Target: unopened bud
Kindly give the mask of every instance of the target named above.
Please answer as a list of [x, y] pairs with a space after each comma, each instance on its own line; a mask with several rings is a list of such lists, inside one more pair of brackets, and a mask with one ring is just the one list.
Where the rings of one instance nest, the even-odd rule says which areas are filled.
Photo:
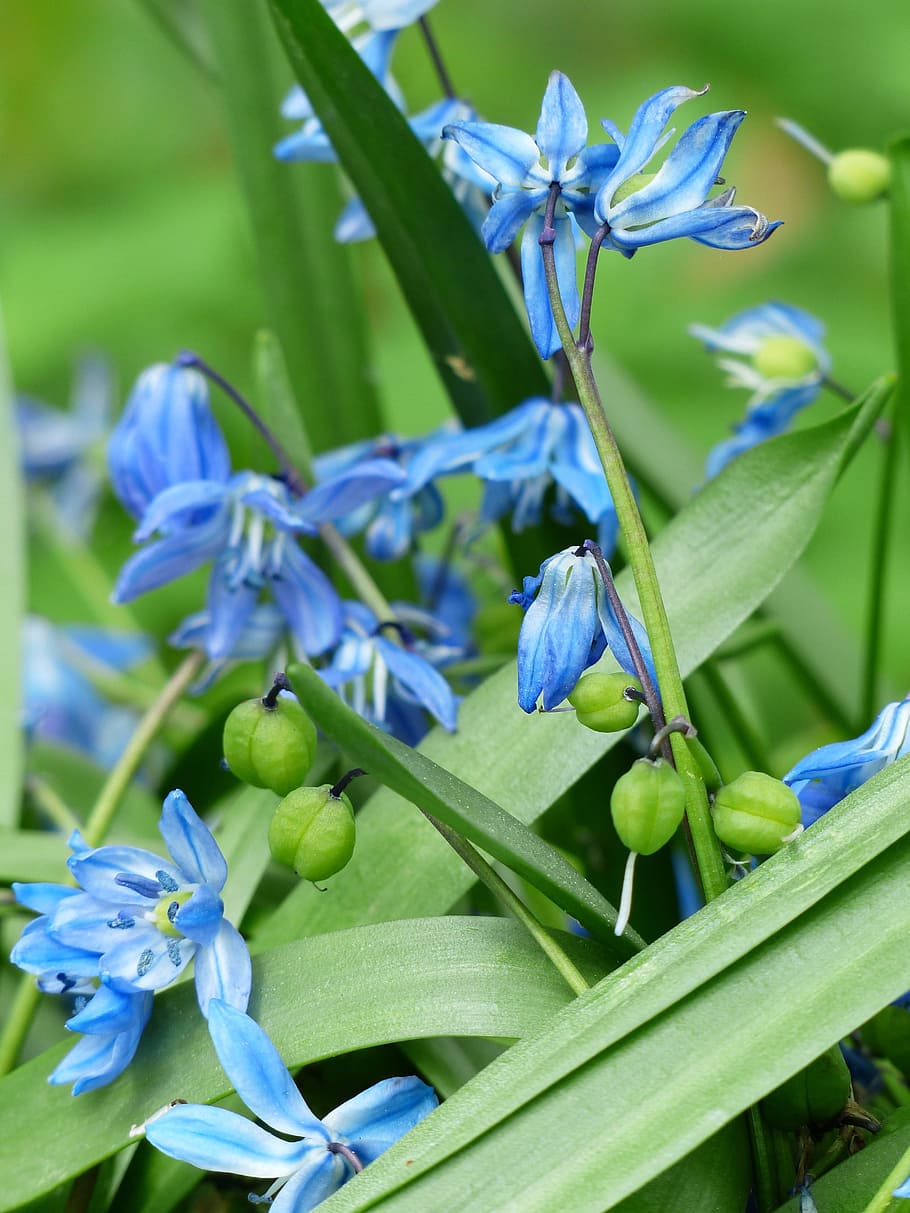
[[890, 162], [884, 155], [867, 149], [848, 149], [834, 156], [828, 167], [828, 180], [832, 190], [843, 201], [858, 204], [872, 202], [882, 197], [889, 189], [891, 174]]

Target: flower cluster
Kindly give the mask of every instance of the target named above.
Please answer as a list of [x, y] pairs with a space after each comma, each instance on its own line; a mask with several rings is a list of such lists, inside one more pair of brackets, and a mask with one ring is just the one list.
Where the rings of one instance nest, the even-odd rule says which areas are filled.
[[19, 901], [41, 915], [26, 927], [11, 955], [13, 963], [38, 977], [42, 991], [75, 994], [83, 1001], [66, 1026], [86, 1036], [51, 1076], [52, 1083], [74, 1082], [74, 1094], [105, 1084], [117, 1076], [131, 1060], [151, 1011], [151, 993], [170, 984], [193, 959], [199, 1007], [205, 1015], [214, 997], [245, 1011], [252, 977], [249, 955], [240, 933], [224, 918], [220, 894], [227, 876], [227, 865], [213, 837], [180, 790], [165, 798], [159, 827], [169, 852], [168, 860], [133, 846], [88, 847], [77, 832], [69, 841], [73, 853], [67, 864], [79, 887], [41, 884], [12, 886]]

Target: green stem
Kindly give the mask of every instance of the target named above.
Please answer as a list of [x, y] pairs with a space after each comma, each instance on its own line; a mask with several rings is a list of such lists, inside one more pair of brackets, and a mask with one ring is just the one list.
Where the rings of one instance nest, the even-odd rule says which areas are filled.
[[583, 994], [591, 987], [574, 964], [537, 919], [493, 868], [480, 854], [474, 846], [428, 812], [424, 811], [424, 815], [477, 877], [493, 894], [522, 924], [576, 995]]
[[123, 797], [140, 766], [151, 743], [165, 724], [168, 716], [201, 669], [205, 661], [205, 654], [200, 650], [194, 650], [183, 660], [139, 722], [136, 729], [117, 762], [109, 773], [83, 830], [85, 840], [89, 846], [98, 846], [109, 829]]
[[910, 1148], [908, 1148], [886, 1178], [872, 1199], [863, 1209], [861, 1213], [884, 1213], [891, 1206], [893, 1190], [904, 1182], [910, 1173]]
[[880, 661], [885, 599], [885, 585], [888, 549], [892, 532], [893, 504], [897, 463], [898, 427], [893, 425], [885, 444], [878, 489], [878, 497], [874, 525], [868, 594], [860, 728], [864, 730], [878, 709], [878, 677]]
[[[668, 720], [678, 715], [688, 718], [688, 707], [668, 621], [644, 525], [627, 474], [621, 454], [608, 421], [592, 369], [589, 348], [581, 349], [576, 343], [562, 305], [552, 244], [541, 244], [551, 308], [605, 474], [617, 514], [652, 651], [664, 711]], [[686, 789], [686, 810], [706, 902], [726, 890], [727, 879], [719, 845], [712, 825], [706, 790], [697, 765], [682, 735], [673, 733], [671, 741], [675, 762]]]
[[778, 1188], [777, 1171], [771, 1136], [767, 1131], [758, 1106], [752, 1106], [745, 1114], [749, 1126], [755, 1184], [755, 1193], [759, 1213], [771, 1213], [780, 1204]]
[[[194, 651], [184, 659], [141, 720], [125, 749], [107, 777], [83, 831], [84, 840], [91, 846], [99, 846], [110, 827], [118, 808], [151, 743], [163, 726], [170, 712], [204, 664], [205, 656], [202, 651]], [[40, 994], [32, 975], [24, 973], [14, 999], [12, 1010], [0, 1035], [0, 1077], [15, 1066], [23, 1042], [31, 1025]]]
[[68, 836], [76, 829], [81, 829], [82, 824], [54, 788], [42, 776], [28, 775], [26, 782], [26, 791], [39, 810], [47, 816], [61, 832]]
[[395, 620], [395, 613], [357, 554], [333, 524], [327, 523], [319, 527], [320, 536], [357, 595], [373, 612], [379, 622]]

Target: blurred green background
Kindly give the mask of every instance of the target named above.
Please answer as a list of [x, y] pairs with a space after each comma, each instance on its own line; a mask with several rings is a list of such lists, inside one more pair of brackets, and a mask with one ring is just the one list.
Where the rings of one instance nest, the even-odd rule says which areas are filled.
[[[887, 291], [887, 213], [885, 207], [849, 208], [829, 196], [821, 166], [773, 126], [774, 115], [794, 117], [835, 150], [856, 144], [879, 148], [910, 124], [907, 20], [904, 0], [835, 7], [818, 0], [735, 6], [715, 0], [656, 0], [627, 7], [590, 1], [556, 6], [534, 0], [440, 0], [431, 18], [457, 86], [488, 119], [533, 129], [547, 75], [554, 66], [568, 73], [585, 101], [592, 125], [604, 113], [625, 127], [641, 99], [670, 83], [711, 84], [710, 106], [750, 111], [723, 171], [743, 201], [786, 223], [769, 243], [746, 255], [721, 254], [681, 241], [645, 251], [630, 262], [611, 256], [601, 264], [594, 334], [686, 435], [700, 460], [742, 413], [746, 394], [730, 390], [685, 327], [694, 320], [716, 325], [737, 309], [775, 297], [814, 311], [827, 323], [836, 377], [857, 390], [892, 363]], [[6, 0], [0, 15], [0, 121], [3, 131], [0, 280], [10, 356], [17, 387], [62, 405], [68, 397], [73, 361], [87, 347], [107, 352], [117, 369], [121, 401], [141, 367], [191, 346], [242, 385], [249, 385], [250, 340], [263, 315], [246, 218], [230, 160], [218, 87], [173, 44], [141, 0]], [[368, 301], [371, 351], [389, 426], [412, 434], [428, 429], [447, 413], [446, 401], [376, 244], [350, 252]], [[873, 484], [881, 453], [874, 442], [849, 471], [808, 554], [808, 565], [850, 629], [858, 634], [864, 617]], [[885, 651], [891, 680], [899, 690], [910, 677], [910, 639], [901, 623], [910, 583], [906, 568], [894, 569]], [[438, 96], [419, 36], [411, 29], [403, 37], [393, 66], [413, 110]], [[824, 400], [811, 409], [807, 422], [832, 414], [838, 402]], [[705, 109], [696, 101], [679, 115], [683, 125]], [[906, 516], [907, 493], [900, 493], [898, 520]], [[898, 567], [907, 549], [898, 530]], [[192, 4], [179, 7], [192, 26]]]

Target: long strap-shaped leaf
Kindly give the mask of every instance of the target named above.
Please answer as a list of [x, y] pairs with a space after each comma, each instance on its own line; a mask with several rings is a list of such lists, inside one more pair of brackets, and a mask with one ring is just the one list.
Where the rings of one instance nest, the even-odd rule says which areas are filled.
[[[382, 924], [297, 942], [254, 961], [254, 1000], [250, 1008], [291, 1068], [373, 1044], [443, 1035], [519, 1037], [537, 1029], [571, 998], [572, 993], [520, 925], [501, 919], [455, 917]], [[112, 1086], [73, 1098], [65, 1088], [47, 1086], [45, 1079], [73, 1042], [56, 1047], [0, 1080], [0, 1106], [14, 1110], [0, 1135], [0, 1213], [16, 1208], [127, 1145], [129, 1129], [175, 1098], [207, 1103], [224, 1095], [229, 1087], [216, 1058], [190, 986], [163, 994], [134, 1063]], [[604, 972], [604, 954], [596, 944], [566, 936], [562, 943], [592, 980]]]
[[664, 1170], [910, 985], [910, 905], [906, 893], [910, 856], [910, 760], [904, 760], [873, 780], [831, 812], [801, 839], [566, 1009], [538, 1036], [519, 1044], [452, 1097], [438, 1114], [409, 1137], [404, 1152], [397, 1149], [326, 1206], [326, 1213], [352, 1213], [375, 1208], [394, 1213], [440, 1208], [467, 1213], [481, 1190], [485, 1213], [520, 1208], [525, 1213], [571, 1208], [574, 1213], [604, 1213]]
[[296, 74], [328, 134], [344, 168], [367, 207], [384, 248], [447, 389], [464, 423], [475, 424], [529, 396], [548, 393], [548, 385], [537, 355], [491, 263], [463, 211], [401, 114], [334, 24], [319, 0], [271, 0], [275, 21]]
[[[869, 389], [862, 402], [825, 425], [773, 440], [741, 456], [692, 500], [654, 543], [655, 558], [684, 675], [690, 673], [759, 605], [803, 550], [818, 522], [842, 466], [887, 399], [891, 380], [882, 380]], [[516, 666], [508, 665], [468, 696], [461, 705], [458, 731], [453, 737], [437, 729], [420, 745], [420, 752], [486, 795], [526, 824], [534, 821], [617, 742], [617, 735], [595, 734], [578, 726], [570, 714], [525, 716], [516, 706]], [[391, 792], [381, 791], [359, 815], [357, 852], [346, 870], [337, 877], [331, 902], [306, 887], [296, 890], [261, 931], [260, 943], [266, 947], [301, 934], [406, 914], [445, 913], [473, 881], [429, 826], [415, 820], [412, 810]], [[630, 578], [618, 580], [623, 596], [631, 593]], [[389, 862], [396, 864], [394, 879], [388, 880]]]
[[619, 940], [614, 935], [617, 911], [559, 852], [487, 797], [423, 755], [379, 730], [352, 711], [311, 667], [289, 666], [288, 675], [294, 690], [318, 727], [374, 776], [416, 806], [433, 814], [470, 841], [480, 846], [540, 890], [610, 948], [620, 960], [644, 943], [633, 933]]

